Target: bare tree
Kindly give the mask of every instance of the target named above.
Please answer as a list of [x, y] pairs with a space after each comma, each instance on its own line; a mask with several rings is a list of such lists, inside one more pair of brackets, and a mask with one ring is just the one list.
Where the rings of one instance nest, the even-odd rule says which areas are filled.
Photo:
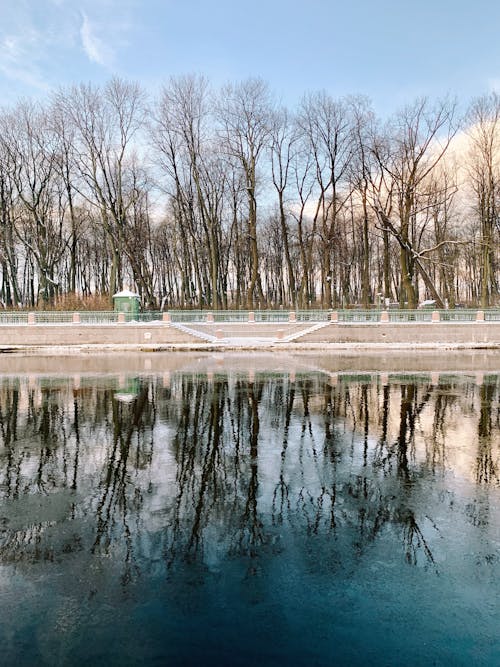
[[[160, 164], [169, 177], [172, 196], [177, 199], [181, 225], [191, 232], [182, 232], [196, 240], [199, 246], [198, 252], [207, 256], [209, 264], [209, 282], [203, 289], [199, 280], [199, 288], [204, 292], [208, 292], [205, 299], [217, 310], [225, 297], [222, 248], [224, 244], [223, 235], [226, 180], [226, 170], [215, 140], [214, 129], [210, 122], [211, 116], [208, 83], [203, 77], [187, 76], [171, 79], [169, 85], [163, 88], [161, 97], [155, 108], [152, 130], [152, 139]], [[200, 266], [198, 272], [200, 276], [204, 267]]]
[[286, 207], [287, 206], [286, 193], [289, 184], [292, 160], [297, 150], [298, 135], [295, 124], [290, 119], [286, 109], [280, 109], [274, 116], [271, 133], [271, 169], [273, 184], [276, 190], [278, 199], [279, 222], [288, 277], [288, 298], [290, 304], [296, 304], [297, 298], [296, 272], [293, 265], [289, 236]]
[[30, 103], [20, 103], [13, 112], [2, 118], [2, 138], [3, 150], [8, 157], [12, 180], [15, 187], [18, 205], [13, 229], [18, 238], [34, 259], [38, 268], [39, 291], [45, 303], [53, 299], [59, 287], [59, 281], [56, 275], [57, 265], [65, 250], [67, 243], [64, 227], [64, 209], [57, 169], [57, 158], [60, 150], [58, 139], [49, 126], [45, 110]]
[[18, 283], [18, 268], [20, 263], [18, 256], [17, 239], [14, 229], [15, 205], [15, 188], [12, 177], [13, 172], [11, 160], [12, 156], [0, 140], [0, 253], [2, 272], [2, 301], [5, 306], [20, 305], [22, 301], [22, 292]]
[[237, 85], [228, 85], [221, 90], [217, 105], [217, 114], [220, 136], [223, 143], [223, 149], [227, 156], [237, 161], [243, 173], [247, 197], [248, 215], [247, 225], [250, 261], [250, 276], [247, 292], [247, 307], [253, 310], [255, 293], [261, 304], [265, 302], [259, 271], [257, 196], [258, 180], [258, 166], [269, 140], [271, 128], [271, 116], [272, 108], [271, 97], [267, 86], [261, 79], [249, 79]]
[[351, 162], [350, 175], [353, 190], [357, 193], [360, 201], [362, 224], [361, 283], [361, 299], [364, 307], [368, 308], [371, 299], [370, 288], [370, 257], [369, 224], [369, 192], [371, 184], [375, 178], [376, 164], [373, 153], [370, 149], [371, 141], [374, 131], [375, 117], [368, 100], [361, 97], [354, 97], [349, 99], [349, 105], [352, 119], [355, 148]]
[[102, 89], [83, 84], [68, 91], [61, 91], [57, 97], [57, 103], [73, 124], [76, 131], [77, 164], [81, 181], [80, 192], [90, 204], [97, 207], [109, 242], [112, 259], [109, 291], [114, 292], [122, 281], [122, 264], [123, 242], [126, 232], [128, 215], [137, 194], [133, 186], [133, 176], [130, 169], [131, 160], [134, 150], [134, 140], [144, 120], [144, 97], [139, 85], [112, 78]]
[[332, 270], [335, 254], [335, 240], [341, 212], [349, 199], [348, 167], [353, 156], [355, 146], [349, 109], [345, 101], [332, 99], [325, 91], [304, 97], [298, 117], [298, 122], [307, 143], [308, 149], [312, 155], [315, 178], [314, 194], [316, 198], [314, 217], [314, 222], [319, 232], [322, 294], [322, 305], [327, 308], [335, 304], [336, 297]]
[[391, 120], [387, 128], [389, 151], [383, 153], [378, 150], [381, 145], [375, 147], [380, 169], [387, 173], [391, 181], [392, 195], [395, 201], [392, 211], [397, 213], [397, 219], [390, 218], [380, 205], [378, 211], [382, 226], [394, 236], [400, 246], [400, 267], [402, 290], [401, 301], [407, 303], [409, 308], [415, 308], [417, 304], [417, 295], [415, 287], [415, 270], [419, 271], [427, 287], [440, 307], [444, 306], [430, 278], [417, 245], [419, 216], [427, 205], [427, 184], [432, 173], [444, 156], [456, 131], [454, 120], [455, 105], [446, 100], [439, 102], [433, 107], [427, 99], [423, 98], [404, 108]]
[[476, 200], [475, 207], [480, 227], [481, 257], [481, 307], [488, 307], [491, 303], [492, 294], [498, 293], [498, 279], [496, 275], [496, 246], [498, 248], [499, 222], [500, 172], [500, 96], [494, 92], [473, 101], [467, 114], [468, 128], [467, 133], [471, 143], [468, 164], [468, 172], [471, 186]]

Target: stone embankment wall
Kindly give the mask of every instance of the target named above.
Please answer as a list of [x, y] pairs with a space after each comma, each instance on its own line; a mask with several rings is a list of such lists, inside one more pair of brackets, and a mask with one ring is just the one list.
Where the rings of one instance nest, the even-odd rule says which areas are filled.
[[483, 345], [500, 345], [500, 322], [478, 322], [450, 323], [428, 322], [424, 323], [400, 323], [384, 324], [380, 323], [360, 324], [334, 324], [304, 335], [296, 341], [302, 343], [322, 343], [391, 344], [418, 345], [422, 344]]
[[111, 324], [94, 325], [82, 324], [66, 324], [54, 325], [50, 324], [20, 325], [0, 325], [0, 347], [31, 346], [63, 346], [96, 345], [108, 346], [117, 345], [155, 345], [200, 343], [199, 339], [195, 336], [166, 325], [122, 324]]
[[318, 322], [308, 321], [297, 322], [293, 312], [287, 322], [256, 322], [252, 317], [246, 322], [215, 322], [209, 317], [206, 322], [173, 324], [166, 313], [162, 321], [148, 322], [124, 322], [122, 317], [118, 322], [102, 324], [81, 323], [78, 314], [74, 314], [72, 322], [55, 324], [37, 323], [32, 314], [26, 324], [0, 324], [0, 351], [31, 348], [92, 346], [105, 348], [109, 347], [130, 346], [137, 349], [162, 349], [188, 346], [193, 348], [226, 347], [252, 348], [258, 346], [300, 348], [325, 346], [338, 344], [364, 347], [375, 346], [406, 347], [431, 346], [500, 347], [500, 321], [485, 321], [484, 316], [472, 321], [440, 321], [438, 316], [426, 322], [389, 322], [385, 315], [378, 322], [339, 322], [334, 313], [329, 321]]

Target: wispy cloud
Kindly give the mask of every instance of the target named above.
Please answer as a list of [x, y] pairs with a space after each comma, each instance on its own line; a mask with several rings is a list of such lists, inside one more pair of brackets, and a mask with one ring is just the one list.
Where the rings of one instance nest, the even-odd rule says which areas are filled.
[[0, 105], [24, 95], [35, 95], [60, 85], [80, 78], [87, 79], [100, 74], [94, 70], [99, 68], [111, 73], [121, 61], [117, 57], [129, 49], [136, 22], [132, 17], [139, 11], [140, 0], [52, 0], [0, 0]]
[[83, 48], [89, 60], [105, 67], [111, 66], [114, 59], [114, 50], [102, 39], [98, 35], [99, 29], [98, 25], [91, 22], [86, 14], [82, 12], [82, 23], [80, 33]]
[[10, 34], [4, 35], [0, 40], [0, 72], [7, 78], [40, 90], [45, 90], [49, 87], [41, 71], [37, 64], [37, 59], [33, 55], [43, 50], [43, 36], [37, 31], [33, 29], [27, 29], [22, 37], [18, 35]]

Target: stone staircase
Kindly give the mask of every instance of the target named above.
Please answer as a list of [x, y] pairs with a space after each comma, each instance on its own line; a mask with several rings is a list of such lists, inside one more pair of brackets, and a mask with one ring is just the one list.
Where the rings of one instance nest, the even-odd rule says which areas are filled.
[[313, 333], [330, 325], [330, 321], [323, 322], [317, 323], [310, 327], [306, 329], [290, 335], [284, 338], [282, 342], [292, 342], [301, 338], [307, 335], [313, 334]]
[[245, 323], [237, 322], [227, 323], [192, 323], [188, 324], [172, 323], [170, 326], [185, 334], [190, 335], [211, 344], [230, 345], [238, 347], [266, 345], [276, 345], [293, 342], [304, 336], [315, 332], [329, 325], [329, 321], [311, 324], [307, 322]]
[[170, 323], [170, 327], [175, 329], [186, 334], [207, 342], [212, 343], [217, 342], [216, 336], [211, 334], [207, 332], [201, 331], [197, 328], [189, 327], [183, 324], [177, 323]]

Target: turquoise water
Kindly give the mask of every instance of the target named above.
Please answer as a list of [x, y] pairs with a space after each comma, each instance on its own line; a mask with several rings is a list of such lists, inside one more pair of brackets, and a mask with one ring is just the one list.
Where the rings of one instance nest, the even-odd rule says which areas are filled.
[[75, 377], [13, 376], [0, 380], [0, 643], [4, 665], [500, 665], [500, 409], [500, 375], [359, 375], [281, 372], [219, 372]]

